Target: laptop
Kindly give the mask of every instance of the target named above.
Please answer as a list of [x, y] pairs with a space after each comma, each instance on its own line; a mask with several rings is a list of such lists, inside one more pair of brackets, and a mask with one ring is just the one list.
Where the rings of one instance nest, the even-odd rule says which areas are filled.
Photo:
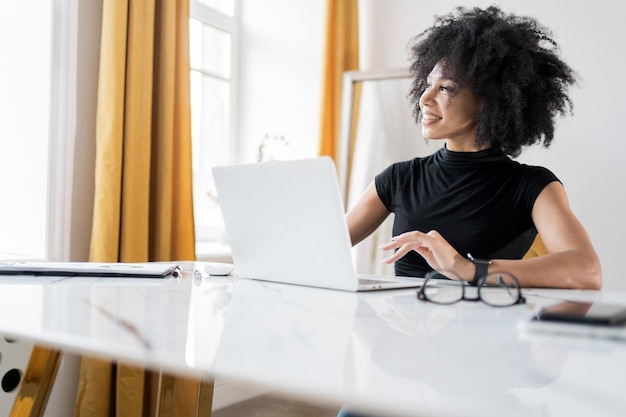
[[213, 175], [234, 263], [238, 277], [349, 291], [357, 291], [419, 287], [424, 279], [388, 276], [357, 276], [351, 254], [351, 244], [333, 160], [328, 157], [213, 167]]

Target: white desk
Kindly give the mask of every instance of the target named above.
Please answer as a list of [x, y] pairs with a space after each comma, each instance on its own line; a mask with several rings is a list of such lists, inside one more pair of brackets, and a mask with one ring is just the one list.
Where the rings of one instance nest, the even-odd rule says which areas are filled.
[[[521, 332], [517, 326], [534, 314], [528, 304], [498, 310], [480, 303], [463, 302], [448, 307], [417, 301], [414, 290], [399, 290], [358, 294], [226, 278], [212, 278], [196, 282], [188, 275], [179, 280], [0, 277], [0, 333], [33, 340], [41, 345], [61, 348], [65, 351], [105, 357], [163, 369], [180, 375], [222, 377], [264, 386], [291, 395], [351, 405], [387, 415], [460, 416], [623, 416], [626, 412], [626, 343], [571, 337], [551, 337]], [[626, 303], [626, 293], [543, 290], [525, 290], [529, 303], [550, 304], [552, 299], [533, 297], [532, 293], [572, 299], [601, 300]]]

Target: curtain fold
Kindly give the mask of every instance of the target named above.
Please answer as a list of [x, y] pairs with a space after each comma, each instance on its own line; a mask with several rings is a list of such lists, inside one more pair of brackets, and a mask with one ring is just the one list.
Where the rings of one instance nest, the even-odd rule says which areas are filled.
[[358, 0], [327, 0], [326, 9], [324, 63], [322, 90], [321, 119], [319, 149], [319, 154], [330, 156], [337, 162], [340, 122], [341, 124], [341, 101], [343, 72], [358, 69], [359, 61], [358, 12]]
[[[90, 250], [90, 262], [117, 262], [178, 261], [195, 259], [195, 242], [193, 218], [189, 45], [189, 0], [104, 0], [97, 104], [94, 214]], [[155, 414], [160, 375], [134, 366], [119, 365], [98, 359], [82, 358], [75, 411], [75, 417], [145, 416]], [[191, 414], [184, 408], [196, 405], [185, 402], [177, 411], [177, 415]], [[180, 387], [188, 385], [189, 380], [180, 380]]]

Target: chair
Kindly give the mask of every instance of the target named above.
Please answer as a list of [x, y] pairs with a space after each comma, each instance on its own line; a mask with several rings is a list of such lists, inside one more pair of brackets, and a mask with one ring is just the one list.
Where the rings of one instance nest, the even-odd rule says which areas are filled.
[[548, 253], [548, 252], [539, 234], [537, 234], [530, 248], [523, 257], [523, 259], [527, 259], [539, 256], [542, 256]]

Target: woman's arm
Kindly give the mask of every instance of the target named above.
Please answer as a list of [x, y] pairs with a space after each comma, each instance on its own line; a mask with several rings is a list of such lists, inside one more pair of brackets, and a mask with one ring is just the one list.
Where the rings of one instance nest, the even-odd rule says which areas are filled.
[[[544, 188], [535, 202], [532, 213], [534, 223], [549, 253], [543, 256], [521, 260], [493, 260], [488, 271], [505, 271], [516, 275], [522, 287], [541, 287], [591, 289], [600, 289], [602, 285], [601, 266], [597, 255], [585, 230], [571, 210], [566, 194], [561, 183], [553, 182]], [[469, 281], [473, 279], [475, 267], [464, 255], [458, 253], [436, 230], [425, 233], [414, 231], [394, 237], [391, 242], [381, 246], [383, 250], [398, 250], [384, 261], [392, 264], [412, 249], [424, 257], [432, 268], [439, 270], [452, 270], [464, 279]]]
[[373, 182], [367, 188], [356, 205], [347, 213], [346, 218], [352, 244], [355, 245], [370, 235], [388, 216], [389, 212], [380, 199]]
[[526, 287], [548, 287], [594, 289], [600, 289], [602, 285], [602, 278], [600, 262], [587, 233], [582, 225], [571, 210], [566, 193], [561, 183], [554, 181], [544, 188], [535, 202], [532, 213], [534, 223], [548, 251], [547, 255], [523, 260], [499, 260], [492, 263], [490, 270], [506, 270], [517, 276], [521, 284]]

